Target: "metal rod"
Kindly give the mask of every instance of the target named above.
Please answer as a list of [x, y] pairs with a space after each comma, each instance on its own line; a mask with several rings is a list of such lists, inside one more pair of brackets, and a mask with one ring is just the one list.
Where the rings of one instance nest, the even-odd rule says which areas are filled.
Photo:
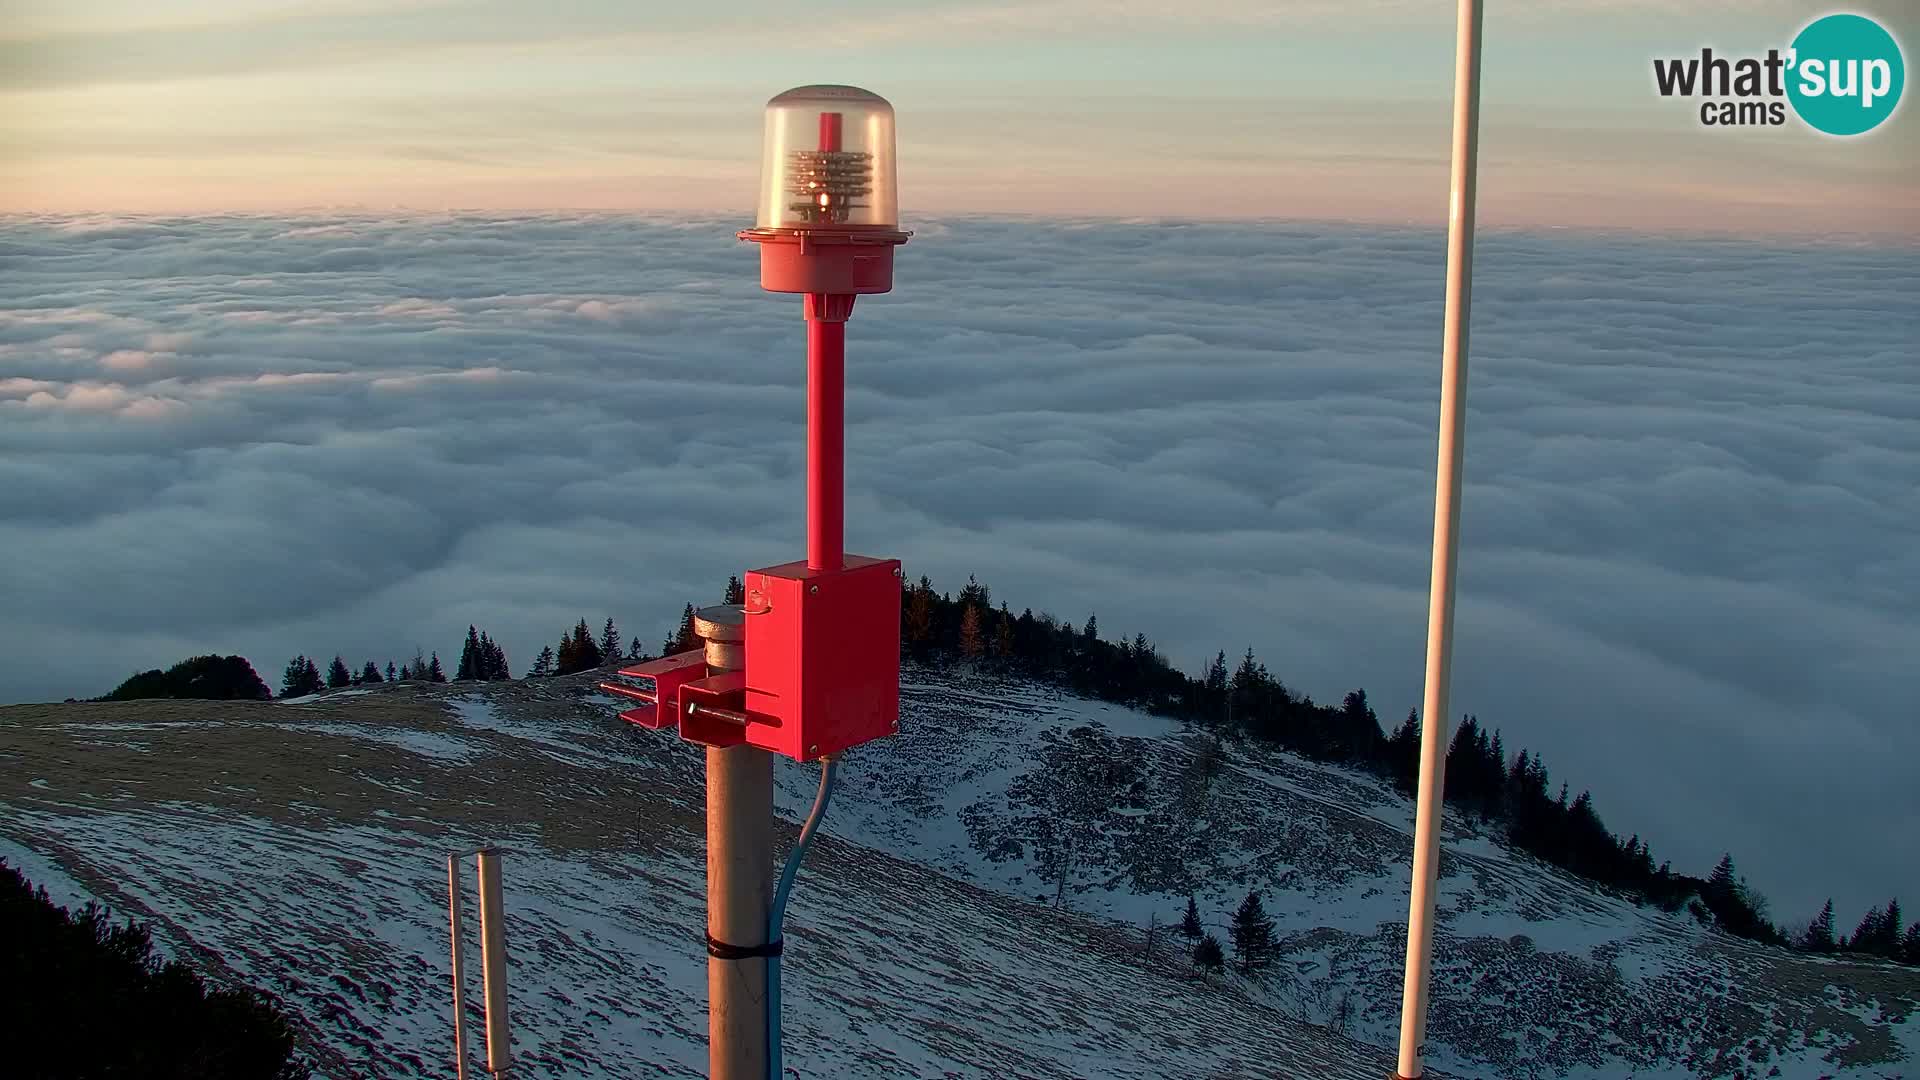
[[465, 1036], [464, 991], [464, 967], [462, 957], [463, 932], [462, 909], [463, 898], [460, 882], [459, 855], [448, 855], [447, 862], [449, 898], [453, 996], [453, 1019], [456, 1065], [456, 1080], [465, 1080], [467, 1059]]
[[504, 911], [502, 899], [500, 852], [489, 848], [478, 852], [479, 895], [488, 1069], [497, 1080], [505, 1077], [510, 1064], [511, 1052], [508, 1019], [507, 967]]
[[1459, 511], [1464, 447], [1473, 247], [1476, 199], [1482, 5], [1480, 0], [1458, 0], [1446, 298], [1438, 454], [1422, 732], [1405, 974], [1397, 1070], [1400, 1080], [1416, 1080], [1422, 1075], [1442, 821], [1459, 527]]
[[687, 712], [690, 716], [711, 718], [744, 727], [751, 722], [751, 717], [746, 713], [721, 707], [690, 703], [687, 708]]
[[[808, 332], [807, 565], [812, 570], [841, 570], [844, 552], [844, 366], [845, 322], [853, 298], [809, 294], [806, 306]], [[836, 152], [842, 149], [842, 113], [824, 111], [819, 118], [819, 151]]]
[[819, 305], [808, 303], [808, 337], [807, 566], [813, 570], [838, 570], [843, 566], [844, 542], [844, 376], [845, 322], [831, 318], [825, 297]]
[[636, 700], [649, 704], [655, 704], [657, 699], [657, 692], [640, 690], [620, 684], [603, 682], [598, 684], [598, 688], [604, 691]]

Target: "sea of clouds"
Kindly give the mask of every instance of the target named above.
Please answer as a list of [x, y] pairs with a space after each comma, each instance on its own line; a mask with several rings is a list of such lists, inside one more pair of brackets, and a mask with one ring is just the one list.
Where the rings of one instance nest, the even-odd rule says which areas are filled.
[[[615, 618], [655, 648], [685, 601], [715, 601], [726, 576], [803, 553], [803, 334], [799, 299], [758, 292], [753, 249], [732, 239], [735, 222], [603, 216], [307, 216], [290, 218], [4, 219], [0, 242], [0, 702], [98, 695], [132, 672], [205, 651], [243, 652], [273, 685], [290, 655], [403, 661], [419, 646], [452, 661], [470, 622], [502, 641], [517, 671], [575, 620]], [[1810, 246], [1561, 233], [1485, 233], [1478, 244], [1454, 706], [1504, 730], [1508, 747], [1544, 750], [1555, 779], [1592, 791], [1609, 824], [1696, 873], [1729, 849], [1783, 919], [1803, 920], [1831, 893], [1845, 923], [1894, 892], [1920, 899], [1915, 761], [1920, 759], [1920, 254], [1910, 247]], [[850, 328], [848, 548], [901, 559], [948, 590], [975, 572], [1009, 603], [1148, 637], [1188, 670], [1251, 645], [1280, 678], [1324, 701], [1363, 685], [1389, 726], [1419, 700], [1424, 655], [1444, 252], [1439, 230], [1317, 225], [1182, 225], [961, 220], [925, 223], [899, 258], [898, 293], [861, 300]]]

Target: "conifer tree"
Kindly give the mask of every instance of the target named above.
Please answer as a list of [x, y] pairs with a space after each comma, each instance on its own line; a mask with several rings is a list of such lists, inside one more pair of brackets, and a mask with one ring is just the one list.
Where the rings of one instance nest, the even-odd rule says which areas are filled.
[[1833, 907], [1830, 897], [1819, 915], [1813, 919], [1803, 933], [1799, 944], [1805, 950], [1818, 953], [1829, 953], [1834, 951], [1836, 946]]
[[341, 656], [336, 655], [329, 666], [326, 678], [327, 687], [331, 689], [345, 688], [352, 684], [352, 674]]
[[1885, 909], [1873, 908], [1868, 910], [1847, 943], [1848, 950], [1898, 960], [1905, 943], [1901, 927], [1903, 918], [1897, 897]]
[[426, 673], [426, 679], [431, 682], [440, 683], [445, 683], [447, 680], [435, 651], [432, 655]]
[[599, 667], [602, 659], [601, 650], [583, 617], [578, 621], [574, 630], [574, 650], [576, 666], [573, 671], [584, 671]]
[[390, 660], [386, 663], [385, 672], [385, 677], [388, 682], [397, 681], [397, 672], [393, 662]]
[[583, 617], [562, 639], [555, 655], [553, 674], [558, 677], [596, 668], [601, 665], [603, 658], [601, 649], [588, 627]]
[[1203, 972], [1209, 974], [1218, 974], [1224, 967], [1224, 953], [1220, 942], [1212, 933], [1206, 933], [1194, 948], [1193, 959], [1194, 965]]
[[689, 603], [685, 605], [676, 637], [676, 652], [688, 651], [700, 647], [700, 639], [695, 629], [695, 610], [693, 604]]
[[383, 681], [381, 671], [373, 661], [367, 660], [358, 680], [363, 684], [377, 684]]
[[1186, 909], [1180, 927], [1181, 934], [1191, 942], [1200, 938], [1204, 932], [1200, 919], [1195, 898], [1190, 895]]
[[1230, 930], [1236, 960], [1244, 972], [1251, 972], [1267, 965], [1271, 957], [1274, 923], [1265, 913], [1259, 890], [1254, 890], [1249, 893], [1235, 914]]
[[736, 576], [730, 576], [726, 586], [723, 603], [728, 604], [745, 604], [745, 590], [742, 581]]
[[317, 665], [310, 659], [302, 654], [290, 660], [283, 673], [281, 697], [286, 698], [301, 697], [320, 692], [325, 686]]
[[980, 609], [975, 605], [969, 604], [964, 608], [959, 633], [959, 645], [962, 655], [970, 659], [978, 659], [985, 652], [985, 638], [981, 628]]
[[625, 655], [621, 635], [613, 618], [609, 616], [605, 622], [598, 645], [602, 665], [619, 663]]
[[1711, 909], [1717, 909], [1729, 906], [1733, 898], [1736, 882], [1734, 866], [1730, 853], [1725, 853], [1712, 872], [1703, 893], [1703, 898]]
[[962, 588], [957, 601], [963, 608], [969, 605], [973, 605], [986, 609], [991, 609], [990, 592], [987, 587], [979, 583], [973, 575], [969, 575], [967, 584]]
[[1252, 693], [1259, 683], [1261, 664], [1257, 661], [1253, 648], [1249, 646], [1230, 680], [1230, 690], [1239, 697]]
[[487, 633], [482, 632], [479, 639], [477, 677], [489, 681], [508, 680], [512, 678], [509, 665], [503, 650]]
[[1870, 908], [1857, 925], [1855, 931], [1844, 940], [1843, 947], [1850, 951], [1867, 951], [1878, 934], [1882, 912], [1877, 908]]
[[1228, 673], [1224, 650], [1220, 650], [1207, 669], [1203, 679], [1203, 688], [1211, 694], [1225, 694], [1228, 683]]
[[1082, 631], [1081, 637], [1086, 644], [1090, 645], [1098, 640], [1097, 613], [1090, 613]]
[[1397, 789], [1403, 794], [1410, 796], [1416, 792], [1420, 749], [1420, 734], [1417, 710], [1410, 709], [1406, 719], [1387, 740], [1388, 769]]
[[470, 624], [469, 628], [457, 666], [454, 678], [457, 681], [468, 681], [482, 678], [479, 671], [480, 661], [480, 644], [475, 626]]
[[903, 638], [907, 647], [918, 655], [923, 654], [931, 648], [933, 629], [933, 595], [929, 578], [922, 576], [917, 586], [908, 589], [904, 619]]
[[1448, 749], [1445, 763], [1446, 791], [1449, 801], [1475, 803], [1480, 793], [1476, 784], [1475, 767], [1478, 760], [1477, 743], [1482, 736], [1476, 719], [1469, 714], [1459, 725]]
[[[488, 645], [491, 639], [483, 633], [476, 636], [473, 626], [467, 626], [467, 644], [461, 647], [461, 662], [458, 666], [467, 669], [467, 678], [484, 681], [494, 677], [488, 672]], [[458, 682], [461, 676], [455, 675], [452, 679]]]
[[550, 676], [554, 669], [554, 652], [551, 646], [544, 646], [541, 650], [528, 673], [528, 677], [537, 678]]

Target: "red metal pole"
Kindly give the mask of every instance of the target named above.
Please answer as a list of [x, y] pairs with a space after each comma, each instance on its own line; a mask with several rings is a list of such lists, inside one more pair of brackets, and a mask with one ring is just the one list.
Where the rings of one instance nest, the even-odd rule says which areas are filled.
[[[808, 457], [807, 564], [809, 569], [835, 571], [843, 567], [844, 543], [844, 368], [845, 322], [852, 308], [853, 296], [807, 294], [805, 311], [808, 324]], [[842, 113], [826, 112], [819, 115], [819, 151], [840, 152], [842, 145]]]
[[806, 299], [808, 334], [807, 566], [813, 570], [837, 571], [843, 567], [844, 541], [844, 369], [845, 319], [851, 308], [853, 297], [809, 294]]

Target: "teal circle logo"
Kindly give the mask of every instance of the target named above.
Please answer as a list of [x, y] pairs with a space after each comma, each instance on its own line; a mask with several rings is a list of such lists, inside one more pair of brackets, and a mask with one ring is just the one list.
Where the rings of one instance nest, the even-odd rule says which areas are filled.
[[1829, 135], [1850, 136], [1868, 132], [1887, 119], [1897, 108], [1904, 85], [1904, 63], [1898, 44], [1889, 32], [1873, 20], [1856, 14], [1833, 14], [1817, 19], [1801, 30], [1791, 44], [1788, 96], [1796, 113], [1810, 126]]

